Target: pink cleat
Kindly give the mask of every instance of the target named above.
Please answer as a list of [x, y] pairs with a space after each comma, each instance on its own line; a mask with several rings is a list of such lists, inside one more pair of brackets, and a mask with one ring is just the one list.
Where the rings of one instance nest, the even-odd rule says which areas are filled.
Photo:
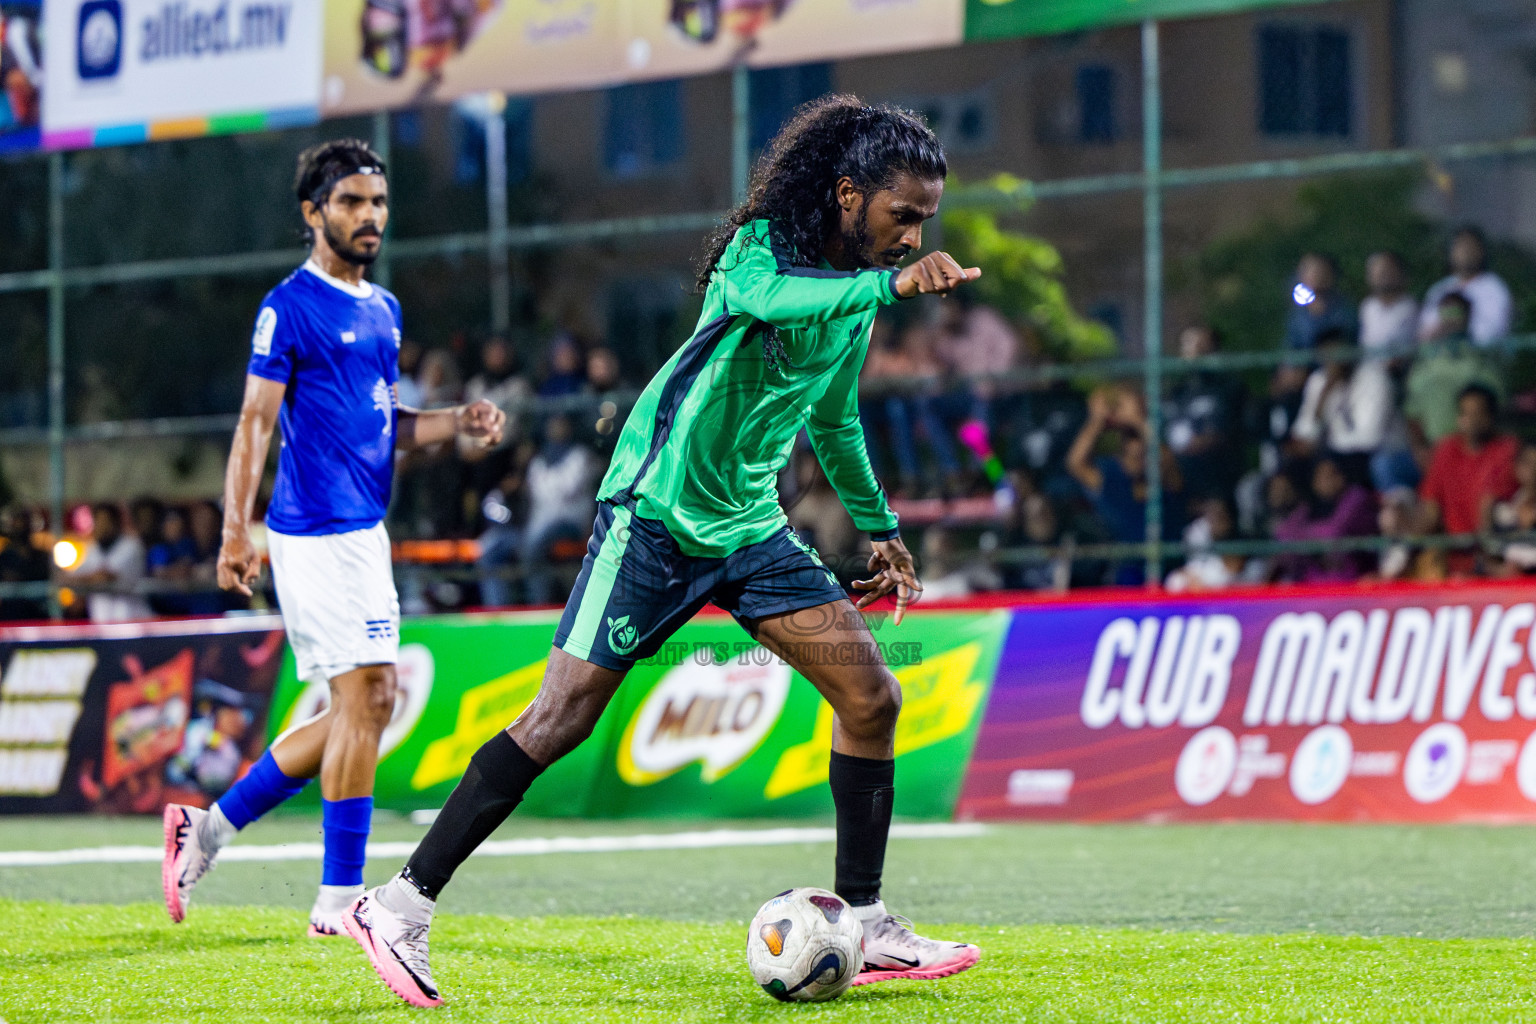
[[396, 913], [382, 903], [378, 897], [387, 886], [382, 886], [363, 894], [342, 913], [341, 924], [345, 932], [362, 947], [375, 971], [391, 991], [411, 1005], [423, 1008], [441, 1006], [443, 1001], [432, 979], [428, 957], [428, 933], [431, 921], [431, 912], [412, 905], [405, 913]]
[[910, 921], [895, 915], [886, 914], [865, 923], [864, 968], [851, 983], [855, 986], [897, 979], [933, 980], [957, 974], [975, 965], [980, 959], [980, 947], [963, 943], [943, 942], [925, 938], [914, 933]]
[[207, 811], [186, 805], [168, 804], [163, 813], [165, 849], [162, 865], [162, 886], [167, 910], [173, 922], [180, 923], [185, 919], [194, 887], [213, 865], [216, 853], [205, 853], [200, 842], [199, 827], [208, 815]]

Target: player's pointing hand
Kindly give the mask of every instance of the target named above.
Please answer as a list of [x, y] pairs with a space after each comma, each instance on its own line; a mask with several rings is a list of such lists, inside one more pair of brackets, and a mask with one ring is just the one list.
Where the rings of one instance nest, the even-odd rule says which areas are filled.
[[481, 399], [459, 409], [456, 426], [458, 434], [479, 439], [482, 447], [490, 447], [499, 443], [502, 439], [506, 416], [500, 408], [487, 399]]
[[961, 284], [978, 279], [981, 275], [980, 268], [963, 268], [948, 253], [934, 251], [897, 273], [894, 289], [902, 298], [911, 298], [921, 294], [935, 294], [946, 295]]

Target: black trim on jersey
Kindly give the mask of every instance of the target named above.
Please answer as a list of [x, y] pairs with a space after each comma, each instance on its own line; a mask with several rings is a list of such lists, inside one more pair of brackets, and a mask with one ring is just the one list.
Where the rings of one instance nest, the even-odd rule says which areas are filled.
[[773, 236], [770, 229], [768, 240], [770, 250], [775, 259], [778, 275], [805, 278], [838, 279], [854, 278], [866, 273], [879, 273], [885, 275], [888, 291], [895, 300], [901, 298], [895, 287], [895, 278], [898, 271], [894, 269], [882, 270], [875, 268], [868, 268], [852, 271], [846, 271], [796, 266], [791, 262], [788, 254]]
[[768, 240], [770, 250], [775, 260], [778, 275], [785, 276], [812, 278], [843, 279], [855, 277], [864, 271], [841, 271], [799, 266], [791, 262], [789, 254], [774, 237], [770, 228]]
[[609, 504], [628, 506], [635, 500], [635, 490], [667, 442], [675, 417], [692, 386], [737, 316], [727, 310], [699, 330], [690, 341], [663, 387], [659, 399], [650, 447], [630, 485], [604, 500]]

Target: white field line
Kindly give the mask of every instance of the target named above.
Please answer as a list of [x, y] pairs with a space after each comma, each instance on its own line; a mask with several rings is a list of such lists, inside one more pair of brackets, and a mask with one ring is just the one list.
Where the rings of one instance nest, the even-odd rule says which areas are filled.
[[[754, 830], [725, 829], [654, 834], [528, 838], [485, 842], [474, 856], [525, 856], [572, 853], [610, 853], [655, 850], [696, 849], [834, 842], [836, 832], [831, 828], [786, 827]], [[0, 867], [37, 867], [92, 863], [151, 863], [163, 860], [162, 846], [105, 846], [51, 851], [0, 851]], [[219, 861], [254, 861], [321, 860], [324, 852], [321, 842], [268, 845], [231, 845], [219, 853]], [[893, 824], [890, 836], [899, 839], [971, 838], [987, 833], [986, 825], [972, 823]], [[417, 842], [372, 842], [367, 849], [368, 858], [406, 859], [414, 852]]]

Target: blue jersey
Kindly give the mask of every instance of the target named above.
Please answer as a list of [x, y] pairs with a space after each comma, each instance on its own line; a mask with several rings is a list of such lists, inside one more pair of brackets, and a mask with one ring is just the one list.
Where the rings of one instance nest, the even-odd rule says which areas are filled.
[[248, 373], [288, 385], [279, 420], [282, 438], [276, 482], [265, 520], [271, 530], [290, 535], [334, 534], [369, 528], [381, 521], [388, 505], [393, 469], [401, 314], [397, 298], [377, 285], [348, 286], [308, 264], [291, 274], [266, 296], [256, 321]]

